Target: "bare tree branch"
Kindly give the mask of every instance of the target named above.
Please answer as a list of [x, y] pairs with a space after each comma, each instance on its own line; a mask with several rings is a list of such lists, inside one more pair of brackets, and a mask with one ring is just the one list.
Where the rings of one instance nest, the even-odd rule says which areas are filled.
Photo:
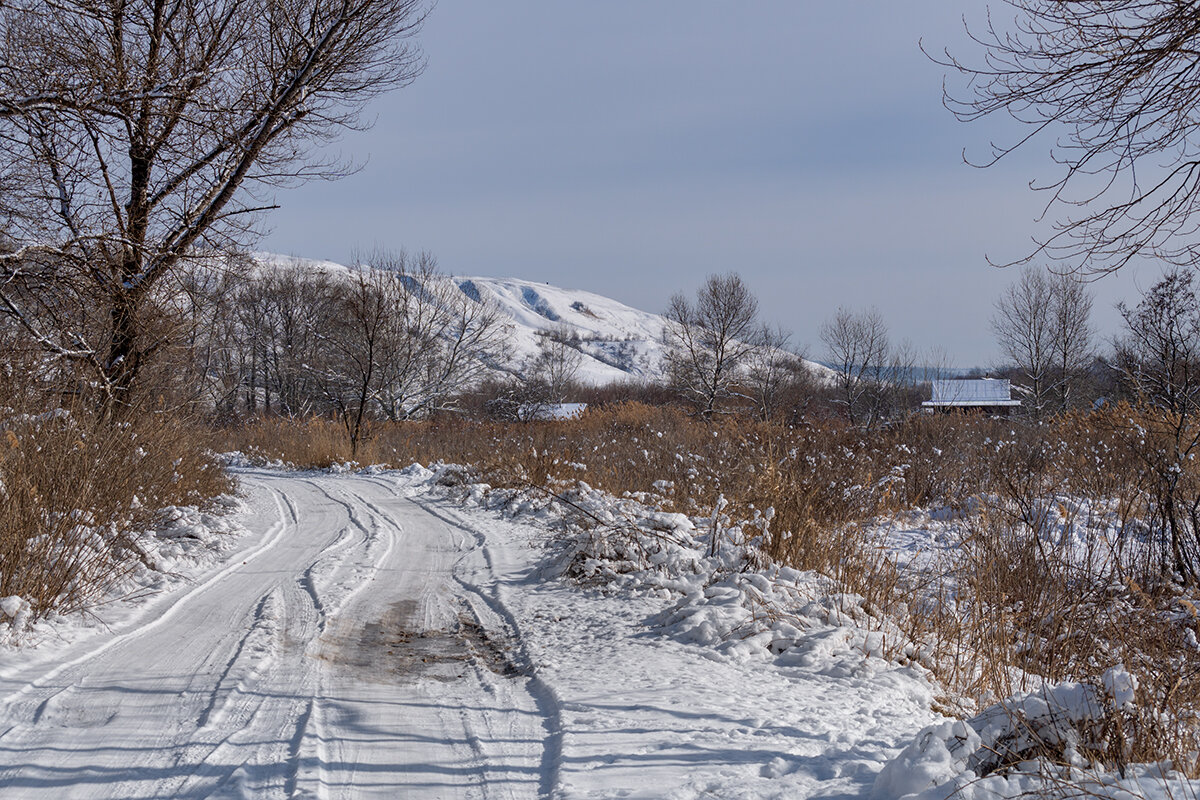
[[666, 322], [663, 333], [666, 364], [670, 381], [685, 397], [694, 402], [700, 414], [708, 418], [718, 411], [720, 402], [736, 396], [735, 387], [749, 358], [762, 344], [763, 329], [757, 322], [757, 301], [737, 274], [711, 275], [699, 291], [694, 304], [680, 294], [673, 296], [664, 315]]
[[411, 41], [427, 16], [424, 0], [55, 0], [12, 0], [0, 6], [0, 157], [21, 180], [6, 181], [0, 191], [0, 208], [12, 221], [9, 234], [18, 245], [54, 248], [60, 261], [91, 285], [89, 301], [108, 322], [85, 334], [105, 366], [103, 378], [119, 395], [131, 388], [155, 344], [143, 334], [144, 308], [161, 280], [199, 253], [245, 248], [259, 215], [276, 204], [261, 194], [281, 183], [338, 175], [316, 147], [348, 128], [361, 127], [361, 110], [377, 94], [411, 82], [423, 69], [422, 57]]
[[1200, 245], [1196, 238], [1200, 200], [1200, 146], [1195, 109], [1200, 101], [1200, 2], [1165, 0], [1003, 0], [1014, 13], [1011, 25], [1002, 28], [990, 14], [984, 28], [967, 32], [982, 52], [982, 59], [967, 62], [947, 52], [933, 58], [968, 79], [964, 87], [947, 89], [944, 103], [963, 122], [1003, 113], [1031, 128], [1013, 143], [994, 145], [987, 167], [1045, 132], [1059, 133], [1050, 156], [1064, 170], [1056, 180], [1033, 187], [1047, 193], [1046, 214], [1056, 217], [1049, 235], [1035, 239], [1034, 250], [1015, 264], [1043, 257], [1058, 261], [1064, 271], [1113, 272], [1137, 257], [1154, 257], [1181, 266], [1200, 262]]

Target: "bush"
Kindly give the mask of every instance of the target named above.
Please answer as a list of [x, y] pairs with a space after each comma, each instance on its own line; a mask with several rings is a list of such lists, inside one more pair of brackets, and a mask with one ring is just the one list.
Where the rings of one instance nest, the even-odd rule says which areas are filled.
[[152, 524], [156, 509], [174, 505], [198, 505], [233, 488], [230, 480], [210, 454], [204, 437], [193, 427], [164, 413], [148, 413], [126, 423], [106, 422], [80, 409], [59, 409], [36, 415], [12, 414], [0, 424], [0, 597], [17, 595], [29, 602], [33, 619], [54, 611], [76, 611], [96, 602], [142, 558], [135, 532]]

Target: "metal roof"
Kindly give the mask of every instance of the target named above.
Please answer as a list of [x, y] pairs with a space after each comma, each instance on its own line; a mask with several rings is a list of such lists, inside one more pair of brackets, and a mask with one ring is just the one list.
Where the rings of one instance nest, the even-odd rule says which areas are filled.
[[522, 404], [518, 409], [518, 418], [523, 421], [544, 421], [567, 420], [579, 417], [587, 408], [587, 403], [561, 403], [535, 404]]
[[939, 379], [932, 382], [933, 388], [932, 399], [922, 404], [928, 406], [1019, 406], [1021, 401], [1012, 399], [1010, 381], [1006, 379]]

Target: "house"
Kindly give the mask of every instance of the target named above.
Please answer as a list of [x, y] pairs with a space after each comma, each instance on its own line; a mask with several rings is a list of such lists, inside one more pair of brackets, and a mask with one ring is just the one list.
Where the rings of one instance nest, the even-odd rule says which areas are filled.
[[578, 418], [587, 408], [587, 403], [527, 403], [521, 405], [517, 410], [517, 416], [520, 421], [558, 421], [574, 419]]
[[921, 404], [926, 412], [976, 411], [995, 415], [1008, 415], [1012, 409], [1022, 406], [1020, 399], [1012, 399], [1010, 381], [1006, 379], [939, 379], [932, 382], [932, 399]]

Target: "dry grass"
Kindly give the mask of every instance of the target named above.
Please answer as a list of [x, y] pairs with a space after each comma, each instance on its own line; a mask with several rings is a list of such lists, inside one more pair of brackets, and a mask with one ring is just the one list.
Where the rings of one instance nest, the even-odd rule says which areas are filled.
[[[674, 484], [666, 495], [674, 508], [685, 511], [710, 507], [720, 493], [744, 505], [775, 506], [778, 520], [799, 529], [809, 522], [820, 527], [869, 518], [886, 510], [968, 497], [980, 491], [979, 448], [970, 444], [997, 425], [993, 420], [917, 418], [869, 437], [836, 422], [795, 427], [731, 417], [710, 425], [672, 408], [625, 403], [590, 411], [580, 419], [549, 423], [480, 422], [454, 417], [374, 426], [360, 450], [359, 462], [397, 465], [443, 461], [473, 464], [494, 483], [583, 479], [614, 494], [649, 492], [657, 481]], [[322, 468], [349, 460], [349, 448], [341, 427], [334, 421], [266, 418], [223, 432], [225, 446], [265, 460], [281, 460], [302, 468]]]
[[145, 413], [124, 423], [101, 422], [87, 412], [76, 409], [34, 416], [13, 414], [0, 424], [0, 591], [0, 596], [19, 595], [31, 604], [34, 618], [50, 612], [85, 609], [134, 566], [142, 555], [130, 533], [149, 524], [155, 510], [170, 505], [199, 504], [232, 488], [229, 479], [208, 453], [208, 444], [199, 430], [161, 413]]
[[989, 468], [988, 493], [982, 496], [978, 513], [963, 518], [963, 541], [944, 566], [947, 583], [954, 588], [931, 616], [913, 618], [913, 636], [932, 642], [942, 681], [964, 696], [990, 701], [1036, 687], [1039, 680], [1092, 682], [1109, 667], [1122, 664], [1138, 678], [1138, 711], [1114, 714], [1091, 733], [1093, 759], [1111, 765], [1168, 759], [1189, 775], [1200, 773], [1200, 667], [1194, 662], [1200, 619], [1193, 602], [1195, 589], [1174, 572], [1157, 503], [1155, 462], [1147, 457], [1147, 430], [1153, 429], [1155, 411], [1122, 407], [1086, 415], [1073, 415], [1024, 429], [992, 443], [996, 451]]

